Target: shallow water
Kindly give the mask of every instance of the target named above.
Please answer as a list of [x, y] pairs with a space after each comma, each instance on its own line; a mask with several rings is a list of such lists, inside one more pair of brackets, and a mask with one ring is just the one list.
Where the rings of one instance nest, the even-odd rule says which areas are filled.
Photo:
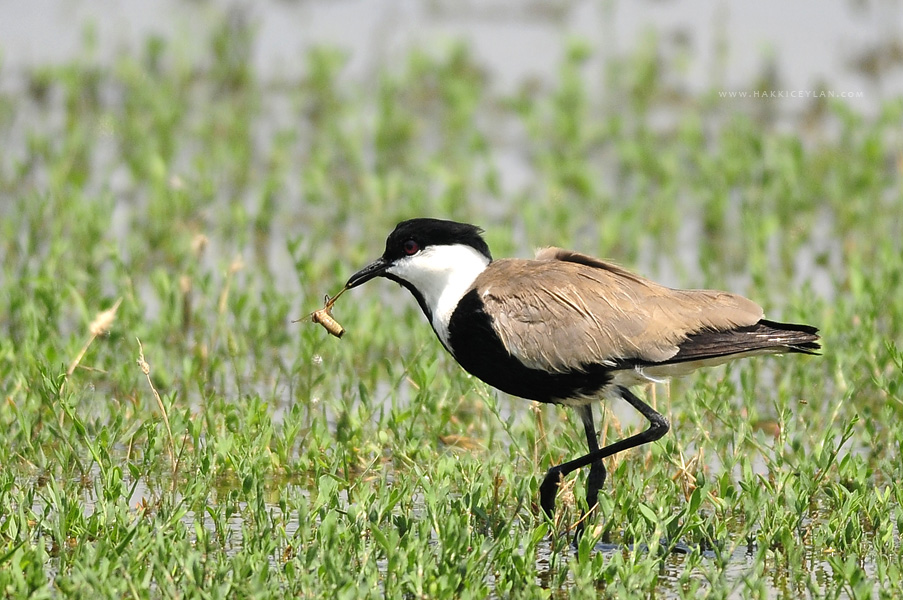
[[[681, 598], [680, 586], [689, 578], [700, 584], [703, 592], [713, 586], [707, 579], [708, 574], [721, 572], [717, 587], [721, 591], [727, 588], [741, 589], [745, 579], [757, 565], [757, 548], [734, 540], [724, 539], [718, 552], [678, 540], [669, 552], [665, 543], [656, 551], [660, 558], [660, 570], [656, 590], [657, 598]], [[575, 548], [569, 544], [572, 533], [561, 532], [556, 540], [548, 538], [538, 544], [535, 557], [536, 585], [550, 591], [556, 598], [574, 584], [572, 575], [567, 572], [568, 562], [578, 560]], [[254, 527], [247, 528], [242, 514], [249, 506], [241, 501], [232, 515], [219, 523], [207, 513], [199, 514], [190, 509], [180, 520], [193, 544], [197, 542], [196, 527], [203, 527], [218, 550], [231, 558], [243, 550], [245, 531], [254, 531]], [[290, 541], [299, 524], [297, 513], [284, 514], [279, 498], [294, 495], [310, 499], [308, 488], [292, 482], [279, 487], [267, 486], [264, 510], [274, 524], [282, 529]], [[826, 556], [810, 547], [806, 552], [803, 568], [810, 574], [816, 588], [828, 589], [833, 577], [833, 569]], [[788, 595], [805, 594], [805, 590], [788, 588], [788, 575], [785, 568], [776, 563], [766, 566], [771, 586], [764, 590], [769, 598], [780, 598]], [[648, 554], [650, 549], [643, 546], [637, 547], [628, 542], [613, 542], [599, 541], [592, 550], [607, 562], [617, 555]], [[141, 509], [166, 493], [139, 479], [128, 502], [138, 519]], [[85, 515], [93, 514], [95, 507], [94, 489], [100, 489], [100, 473], [95, 464], [88, 476], [99, 480], [96, 486], [90, 480], [81, 481], [84, 488], [82, 507]], [[409, 515], [415, 520], [427, 518], [423, 497], [416, 499]], [[859, 564], [871, 579], [877, 576], [876, 562], [866, 556]], [[211, 508], [215, 509], [219, 493], [225, 498], [230, 492], [228, 486], [211, 492]], [[286, 557], [273, 555], [268, 557], [272, 568], [281, 569]], [[40, 502], [31, 507], [35, 514], [42, 515], [46, 509]], [[564, 588], [560, 588], [559, 573], [566, 573]], [[347, 506], [347, 497], [344, 491], [340, 494], [341, 505]], [[386, 575], [387, 565], [384, 559], [377, 564]], [[434, 531], [430, 544], [440, 543]], [[615, 536], [622, 535], [617, 527], [612, 531]], [[841, 590], [839, 598], [850, 597]], [[723, 561], [723, 570], [714, 566]], [[819, 519], [817, 510], [811, 518]]]
[[583, 37], [599, 50], [601, 58], [633, 51], [644, 34], [654, 30], [672, 51], [689, 56], [685, 72], [673, 74], [693, 94], [721, 81], [725, 91], [741, 91], [761, 73], [774, 75], [786, 97], [776, 99], [788, 110], [798, 110], [807, 99], [789, 97], [790, 91], [831, 91], [851, 94], [850, 102], [859, 109], [875, 108], [881, 100], [903, 93], [903, 49], [903, 1], [868, 2], [808, 0], [789, 4], [775, 0], [753, 3], [711, 2], [551, 0], [474, 2], [389, 0], [377, 3], [363, 0], [235, 3], [224, 0], [197, 2], [170, 0], [148, 3], [137, 0], [39, 0], [9, 4], [0, 23], [5, 73], [15, 73], [28, 66], [63, 62], [84, 54], [84, 39], [92, 39], [94, 57], [107, 62], [125, 50], [139, 51], [149, 36], [158, 36], [190, 51], [200, 49], [223, 13], [254, 24], [258, 34], [254, 50], [254, 67], [266, 77], [295, 77], [303, 68], [302, 53], [313, 47], [327, 45], [346, 49], [352, 58], [345, 75], [366, 81], [415, 47], [442, 45], [453, 39], [465, 39], [501, 90], [511, 90], [528, 80], [549, 81], [557, 72], [568, 37]]

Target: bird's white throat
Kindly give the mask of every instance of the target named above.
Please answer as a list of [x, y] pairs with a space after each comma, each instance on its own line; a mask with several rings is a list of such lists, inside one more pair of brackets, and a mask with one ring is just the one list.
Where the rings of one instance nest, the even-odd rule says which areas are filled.
[[398, 260], [386, 271], [412, 284], [422, 296], [431, 313], [431, 325], [443, 344], [448, 348], [448, 324], [452, 314], [458, 303], [477, 277], [485, 270], [489, 263], [489, 259], [471, 246], [462, 244], [428, 246], [417, 254]]

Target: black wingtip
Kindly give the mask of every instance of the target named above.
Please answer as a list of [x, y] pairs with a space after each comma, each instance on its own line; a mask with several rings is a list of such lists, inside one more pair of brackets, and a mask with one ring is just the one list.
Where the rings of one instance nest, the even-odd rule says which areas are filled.
[[818, 335], [819, 329], [813, 326], [803, 324], [787, 323], [778, 322], [765, 319], [761, 319], [758, 323], [777, 330], [792, 331], [808, 334], [814, 336], [817, 340], [819, 337]]
[[760, 326], [765, 326], [773, 330], [798, 334], [797, 339], [791, 340], [786, 343], [786, 347], [791, 351], [811, 355], [819, 355], [822, 347], [819, 342], [820, 338], [818, 328], [809, 325], [794, 323], [785, 323], [761, 319], [758, 324]]
[[817, 328], [807, 325], [775, 322], [763, 319], [754, 325], [722, 331], [705, 330], [691, 335], [679, 346], [679, 352], [668, 362], [681, 362], [693, 360], [703, 360], [758, 351], [766, 351], [775, 353], [790, 352], [817, 355], [821, 347]]
[[822, 346], [818, 343], [814, 342], [806, 342], [808, 343], [796, 344], [788, 344], [788, 348], [793, 352], [811, 355], [821, 355]]

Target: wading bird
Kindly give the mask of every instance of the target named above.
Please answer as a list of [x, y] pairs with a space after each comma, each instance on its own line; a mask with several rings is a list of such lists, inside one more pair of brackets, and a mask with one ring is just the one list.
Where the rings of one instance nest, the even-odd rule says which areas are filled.
[[[560, 480], [577, 469], [589, 466], [586, 503], [592, 511], [607, 474], [601, 459], [660, 438], [669, 430], [668, 420], [628, 390], [631, 386], [687, 373], [697, 369], [752, 355], [786, 353], [816, 354], [820, 347], [816, 327], [765, 320], [761, 306], [741, 296], [722, 291], [670, 289], [597, 258], [557, 248], [541, 249], [533, 260], [493, 258], [478, 226], [437, 219], [418, 218], [400, 222], [387, 239], [383, 255], [348, 279], [346, 290], [381, 276], [405, 286], [414, 296], [442, 344], [466, 371], [501, 391], [530, 400], [572, 406], [581, 417], [589, 448], [588, 454], [550, 468], [540, 486], [541, 508], [551, 517]], [[600, 449], [591, 403], [605, 397], [622, 397], [650, 422], [647, 430]]]

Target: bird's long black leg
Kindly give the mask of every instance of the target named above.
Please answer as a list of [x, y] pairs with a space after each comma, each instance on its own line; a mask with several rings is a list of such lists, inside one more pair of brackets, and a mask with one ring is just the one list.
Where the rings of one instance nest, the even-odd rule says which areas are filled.
[[[550, 468], [541, 486], [541, 505], [551, 518], [555, 499], [562, 475], [560, 471], [560, 466]], [[587, 481], [587, 505], [590, 510], [596, 505], [599, 491], [603, 485], [606, 477], [606, 473], [603, 462], [599, 460], [592, 463], [591, 469]], [[578, 406], [577, 410], [583, 423], [587, 439], [588, 448], [590, 453], [600, 450], [596, 434], [592, 409], [590, 404]]]
[[[588, 510], [592, 512], [598, 501], [598, 494], [604, 484], [606, 477], [606, 471], [603, 463], [601, 459], [591, 463], [591, 467], [587, 480], [587, 495], [586, 497]], [[584, 425], [589, 452], [592, 453], [598, 451], [599, 447], [594, 422], [592, 406], [588, 404], [580, 407], [578, 410]]]
[[[574, 541], [576, 543], [582, 535], [586, 521], [594, 511], [598, 503], [598, 496], [606, 478], [606, 472], [602, 459], [592, 462], [586, 483], [586, 495], [587, 511], [582, 513], [581, 517], [576, 526]], [[592, 404], [587, 404], [577, 408], [584, 426], [588, 447], [590, 453], [597, 452], [599, 448], [594, 422]]]
[[[625, 400], [646, 417], [650, 425], [646, 430], [602, 448], [598, 448], [590, 409], [587, 423], [586, 410], [580, 409], [589, 440], [591, 430], [590, 452], [586, 455], [549, 469], [543, 482], [540, 487], [541, 505], [546, 514], [551, 517], [554, 511], [555, 496], [561, 479], [576, 470], [592, 464], [590, 475], [587, 485], [588, 504], [592, 493], [591, 509], [597, 502], [598, 492], [605, 477], [603, 466], [600, 475], [595, 463], [622, 451], [660, 439], [671, 428], [666, 418], [638, 398], [624, 386], [618, 386], [618, 392]], [[592, 479], [601, 478], [597, 488]]]

